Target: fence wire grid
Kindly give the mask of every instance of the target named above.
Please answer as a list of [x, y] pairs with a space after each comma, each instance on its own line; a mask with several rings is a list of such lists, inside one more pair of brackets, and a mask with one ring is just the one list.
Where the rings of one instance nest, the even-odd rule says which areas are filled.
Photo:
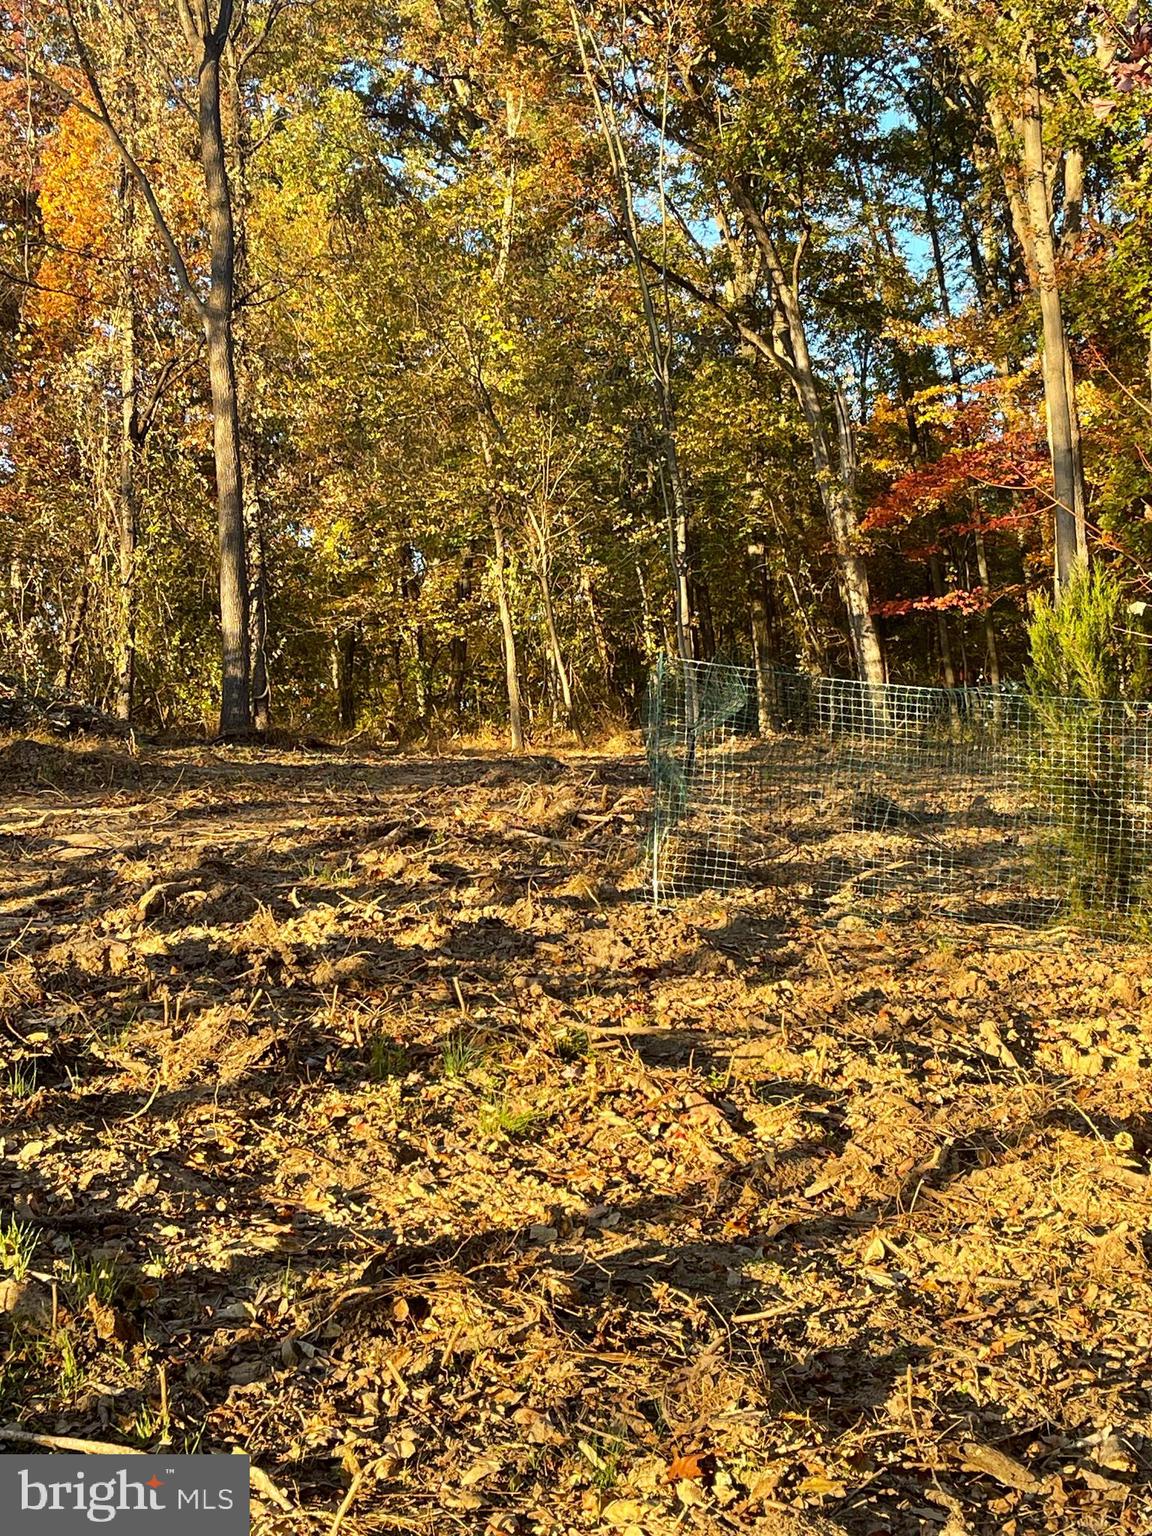
[[663, 658], [650, 682], [646, 740], [655, 802], [648, 854], [655, 902], [708, 889], [769, 885], [823, 911], [872, 911], [878, 915], [929, 916], [1030, 926], [1071, 919], [1102, 933], [1144, 927], [1152, 898], [1152, 704], [1040, 696], [1018, 689], [961, 689], [865, 684], [854, 680]]

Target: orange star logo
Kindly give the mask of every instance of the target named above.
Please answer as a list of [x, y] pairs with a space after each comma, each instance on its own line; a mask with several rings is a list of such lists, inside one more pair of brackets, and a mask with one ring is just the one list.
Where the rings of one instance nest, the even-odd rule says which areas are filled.
[[147, 1485], [155, 1490], [164, 1485], [163, 1482], [154, 1475], [148, 1480]]

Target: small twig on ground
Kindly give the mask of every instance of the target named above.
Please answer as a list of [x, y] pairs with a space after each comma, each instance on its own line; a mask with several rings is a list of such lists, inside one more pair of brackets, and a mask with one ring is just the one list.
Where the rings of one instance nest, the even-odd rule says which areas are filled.
[[365, 1477], [365, 1469], [360, 1469], [355, 1474], [346, 1493], [337, 1510], [330, 1526], [328, 1536], [336, 1536], [358, 1493]]
[[914, 1442], [919, 1456], [923, 1461], [924, 1449], [914, 1403], [913, 1390], [913, 1374], [911, 1364], [906, 1368], [905, 1383], [906, 1405]]
[[839, 984], [822, 941], [817, 934], [814, 938], [815, 946], [830, 979], [834, 986], [838, 986]]
[[147, 1100], [139, 1109], [124, 1117], [122, 1123], [126, 1124], [142, 1117], [150, 1109], [156, 1098], [161, 1086], [161, 1075], [157, 1074], [156, 1080], [152, 1090]]

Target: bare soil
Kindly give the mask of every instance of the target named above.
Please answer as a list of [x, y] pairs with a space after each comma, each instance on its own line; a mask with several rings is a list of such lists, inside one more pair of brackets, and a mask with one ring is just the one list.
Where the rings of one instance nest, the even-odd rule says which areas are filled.
[[647, 802], [638, 755], [352, 757], [233, 750], [89, 751], [19, 740], [0, 745], [0, 1427], [172, 1450], [248, 1450], [260, 1472], [254, 1500], [260, 1532], [755, 1533], [759, 1536], [978, 1536], [1152, 1531], [1152, 1199], [1152, 954], [1052, 930], [953, 928], [933, 917], [876, 928], [837, 909], [803, 913], [785, 888], [703, 894], [654, 912], [637, 862]]

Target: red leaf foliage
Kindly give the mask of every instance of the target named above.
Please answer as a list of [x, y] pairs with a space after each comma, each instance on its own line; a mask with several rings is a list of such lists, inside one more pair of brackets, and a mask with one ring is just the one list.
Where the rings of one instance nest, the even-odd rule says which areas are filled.
[[954, 590], [938, 597], [930, 595], [886, 601], [873, 606], [870, 612], [879, 617], [904, 617], [911, 613], [945, 611], [958, 612], [967, 615], [983, 612], [1000, 600], [1008, 598], [1019, 601], [1027, 589], [1017, 584], [988, 590], [981, 587]]
[[[998, 488], [1030, 496], [1047, 483], [1048, 463], [1044, 443], [1030, 431], [1023, 429], [955, 446], [929, 464], [903, 474], [869, 510], [863, 520], [863, 527], [871, 532], [907, 524], [928, 513], [940, 511], [975, 488]], [[985, 530], [995, 524], [1009, 526], [1026, 513], [1021, 508], [1006, 519], [991, 519], [979, 525]], [[969, 521], [963, 529], [970, 532], [975, 525]]]

